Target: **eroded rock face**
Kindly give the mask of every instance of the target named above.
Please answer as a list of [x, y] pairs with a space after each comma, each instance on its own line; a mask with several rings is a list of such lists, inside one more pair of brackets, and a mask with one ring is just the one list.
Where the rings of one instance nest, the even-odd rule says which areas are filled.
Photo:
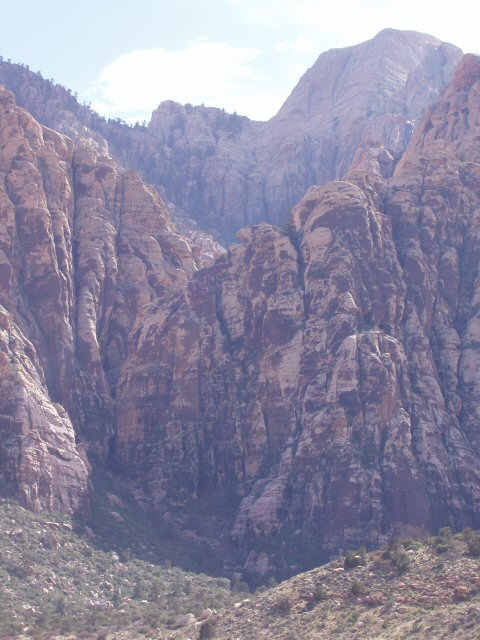
[[111, 157], [99, 155], [89, 144], [76, 147], [69, 138], [38, 124], [27, 112], [17, 107], [12, 93], [0, 89], [0, 263], [1, 355], [0, 438], [1, 476], [6, 490], [16, 493], [26, 505], [36, 509], [76, 510], [84, 503], [88, 487], [88, 463], [84, 451], [104, 460], [114, 431], [115, 385], [129, 349], [129, 333], [151, 302], [185, 288], [188, 279], [198, 269], [212, 262], [218, 253], [216, 245], [200, 233], [195, 242], [178, 234], [156, 192], [144, 184], [135, 172], [121, 172]]
[[234, 487], [241, 500], [230, 535], [243, 545], [296, 532], [321, 542], [325, 553], [363, 543], [374, 545], [394, 534], [414, 535], [448, 525], [458, 528], [480, 525], [480, 444], [478, 426], [476, 308], [478, 259], [476, 248], [480, 191], [478, 156], [480, 70], [477, 57], [466, 57], [441, 101], [429, 111], [403, 161], [388, 182], [380, 176], [378, 155], [361, 159], [366, 171], [355, 170], [347, 179], [312, 188], [292, 212], [286, 232], [265, 224], [241, 230], [238, 243], [210, 269], [196, 273], [185, 289], [152, 308], [147, 321], [138, 327], [118, 385], [117, 462], [154, 504], [183, 506], [216, 490]]
[[[82, 445], [102, 464], [107, 458], [142, 499], [156, 507], [186, 512], [194, 502], [202, 506], [213, 495], [231, 496], [230, 540], [260, 554], [246, 566], [260, 565], [270, 573], [273, 559], [264, 557], [270, 541], [313, 541], [318, 555], [361, 544], [376, 545], [391, 536], [419, 534], [443, 526], [480, 526], [480, 435], [478, 425], [478, 250], [480, 186], [478, 147], [480, 136], [480, 67], [476, 56], [466, 56], [440, 101], [428, 111], [400, 163], [380, 140], [355, 153], [354, 168], [345, 178], [311, 189], [293, 210], [283, 231], [266, 223], [240, 230], [238, 243], [220, 257], [212, 240], [200, 232], [178, 234], [159, 196], [132, 171], [124, 171], [91, 143], [74, 145], [70, 139], [40, 125], [16, 105], [10, 92], [0, 91], [0, 298], [1, 384], [0, 409], [0, 464], [3, 483], [32, 508], [77, 509], [87, 488], [88, 467]], [[442, 46], [428, 39], [423, 45], [436, 60]], [[229, 117], [208, 112], [222, 121], [226, 132]], [[214, 504], [214, 516], [229, 520]]]
[[0, 306], [0, 477], [3, 493], [15, 495], [25, 505], [35, 510], [66, 511], [76, 511], [85, 507], [87, 500], [89, 466], [83, 445], [76, 444], [72, 423], [64, 407], [51, 399], [43, 374], [43, 370], [32, 343], [28, 341], [15, 324], [11, 315]]
[[73, 203], [66, 165], [71, 159], [73, 143], [57, 133], [41, 128], [30, 115], [16, 108], [12, 94], [2, 89], [0, 95], [0, 303], [2, 322], [1, 354], [2, 360], [0, 405], [1, 423], [1, 472], [4, 485], [18, 494], [26, 505], [35, 508], [70, 510], [78, 508], [86, 496], [88, 473], [83, 452], [76, 446], [73, 428], [65, 407], [72, 408], [71, 395], [74, 372], [74, 343], [72, 327], [74, 298], [72, 275], [71, 222]]
[[[303, 76], [276, 116], [263, 124], [219, 109], [164, 102], [154, 111], [148, 127], [129, 128], [114, 122], [107, 122], [79, 104], [64, 89], [49, 84], [25, 70], [0, 63], [0, 81], [15, 92], [21, 104], [43, 123], [89, 145], [104, 154], [108, 151], [123, 165], [138, 170], [148, 182], [154, 184], [164, 198], [174, 204], [177, 216], [190, 218], [229, 241], [240, 227], [265, 221], [282, 225], [290, 208], [299, 201], [308, 187], [342, 177], [358, 164], [359, 157], [373, 147], [381, 147], [392, 160], [398, 160], [426, 109], [438, 96], [448, 83], [461, 56], [460, 49], [424, 34], [386, 29], [371, 40], [355, 46], [325, 52]], [[381, 165], [385, 175], [391, 175], [395, 162]]]

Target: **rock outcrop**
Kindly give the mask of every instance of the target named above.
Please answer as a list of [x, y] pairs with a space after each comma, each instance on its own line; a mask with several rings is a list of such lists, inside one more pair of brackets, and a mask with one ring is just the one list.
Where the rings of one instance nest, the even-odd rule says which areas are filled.
[[72, 254], [71, 220], [73, 201], [66, 165], [72, 153], [72, 143], [61, 135], [40, 127], [29, 114], [16, 108], [12, 94], [2, 89], [0, 95], [0, 304], [1, 321], [0, 470], [3, 488], [17, 493], [25, 504], [36, 509], [72, 510], [80, 507], [88, 487], [88, 474], [86, 461], [75, 441], [74, 430], [66, 409], [72, 409], [69, 393], [73, 385], [74, 365]]
[[380, 176], [377, 159], [369, 159], [369, 172], [354, 171], [347, 179], [311, 189], [291, 214], [286, 232], [265, 224], [241, 230], [238, 243], [211, 268], [194, 274], [187, 287], [155, 310], [133, 336], [131, 354], [119, 380], [115, 458], [120, 469], [144, 490], [145, 497], [157, 505], [184, 506], [217, 490], [235, 490], [241, 501], [234, 518], [232, 538], [241, 544], [263, 544], [274, 536], [317, 540], [325, 555], [341, 547], [378, 544], [392, 535], [415, 535], [449, 525], [457, 528], [480, 525], [480, 443], [478, 427], [477, 253], [480, 192], [478, 153], [480, 93], [480, 67], [477, 56], [466, 56], [441, 101], [429, 111], [405, 156], [388, 182]]
[[0, 80], [17, 95], [20, 104], [28, 109], [39, 121], [76, 139], [85, 141], [103, 154], [109, 151], [122, 165], [138, 170], [147, 181], [155, 186], [163, 197], [174, 204], [176, 215], [192, 219], [230, 242], [240, 227], [265, 221], [282, 225], [291, 207], [299, 201], [308, 187], [342, 177], [357, 164], [360, 155], [371, 147], [382, 147], [385, 156], [391, 158], [382, 168], [389, 175], [428, 106], [435, 100], [448, 83], [461, 56], [460, 49], [424, 34], [386, 29], [364, 44], [324, 52], [304, 75], [277, 115], [267, 122], [258, 122], [218, 109], [164, 102], [155, 110], [148, 126], [129, 128], [117, 122], [107, 122], [76, 102], [64, 89], [47, 83], [27, 70], [0, 64]]
[[84, 449], [104, 460], [114, 428], [115, 383], [128, 351], [128, 335], [137, 318], [152, 300], [183, 288], [195, 270], [214, 261], [216, 247], [201, 235], [197, 244], [175, 232], [166, 209], [156, 193], [133, 172], [120, 172], [112, 158], [100, 155], [88, 145], [75, 146], [68, 137], [39, 125], [27, 112], [16, 107], [13, 94], [1, 88], [0, 95], [0, 299], [1, 320], [0, 473], [5, 489], [18, 494], [26, 505], [38, 509], [77, 510], [85, 500], [88, 487], [88, 464]]
[[[363, 134], [355, 111], [343, 142], [345, 158], [351, 151], [353, 168], [344, 178], [311, 188], [291, 213], [283, 230], [266, 223], [242, 229], [228, 253], [220, 255], [213, 241], [199, 232], [184, 236], [177, 231], [157, 193], [133, 171], [124, 171], [92, 141], [78, 143], [40, 124], [15, 104], [11, 92], [0, 91], [0, 366], [0, 464], [2, 484], [32, 508], [78, 509], [88, 489], [88, 460], [108, 465], [130, 483], [139, 501], [185, 516], [194, 503], [219, 522], [219, 530], [245, 549], [246, 567], [271, 566], [279, 559], [263, 556], [273, 548], [290, 561], [312, 562], [341, 548], [378, 544], [395, 534], [415, 535], [444, 526], [480, 526], [479, 342], [478, 338], [480, 170], [480, 64], [477, 56], [465, 56], [441, 99], [429, 109], [398, 164], [395, 156], [406, 142], [395, 148], [385, 142], [385, 127], [400, 126], [390, 104], [405, 104], [404, 80], [413, 89], [428, 67], [445, 67], [457, 51], [427, 37], [408, 34], [411, 74], [395, 71], [398, 93], [390, 93], [365, 149], [353, 151]], [[193, 110], [193, 116], [218, 117], [225, 133], [234, 121], [224, 113]], [[391, 39], [389, 32], [349, 52], [350, 58]], [[412, 104], [420, 113], [424, 99], [418, 90]], [[351, 96], [337, 85], [337, 104]], [[228, 510], [211, 496], [228, 497]]]

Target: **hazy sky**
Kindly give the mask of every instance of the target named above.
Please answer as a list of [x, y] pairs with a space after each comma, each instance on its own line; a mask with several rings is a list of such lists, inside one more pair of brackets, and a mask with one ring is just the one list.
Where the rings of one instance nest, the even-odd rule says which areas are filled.
[[147, 119], [159, 102], [166, 99], [221, 107], [258, 119], [266, 119], [276, 112], [301, 76], [321, 52], [330, 48], [352, 45], [370, 38], [385, 27], [423, 31], [472, 52], [480, 52], [480, 7], [473, 0], [456, 0], [452, 3], [424, 0], [263, 0], [47, 0], [0, 0], [0, 54], [17, 62], [22, 62], [76, 91], [100, 113], [133, 121]]

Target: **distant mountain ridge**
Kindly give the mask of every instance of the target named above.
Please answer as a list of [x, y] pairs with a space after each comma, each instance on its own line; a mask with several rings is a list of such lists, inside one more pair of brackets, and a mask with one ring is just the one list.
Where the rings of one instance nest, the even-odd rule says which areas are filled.
[[77, 103], [66, 90], [51, 85], [24, 69], [0, 63], [0, 82], [15, 93], [19, 104], [28, 110], [42, 123], [78, 140], [87, 140], [104, 154], [108, 149], [121, 165], [138, 170], [146, 181], [154, 185], [166, 200], [173, 203], [178, 217], [193, 219], [202, 227], [230, 241], [242, 226], [265, 221], [282, 225], [291, 207], [298, 202], [309, 186], [342, 177], [355, 165], [359, 150], [382, 146], [390, 157], [390, 168], [402, 153], [419, 119], [448, 83], [461, 56], [460, 49], [424, 34], [386, 29], [371, 40], [355, 46], [324, 52], [304, 75], [276, 116], [264, 124], [214, 108], [183, 106], [170, 101], [162, 103], [153, 113], [147, 128], [129, 128], [118, 123], [108, 123]]

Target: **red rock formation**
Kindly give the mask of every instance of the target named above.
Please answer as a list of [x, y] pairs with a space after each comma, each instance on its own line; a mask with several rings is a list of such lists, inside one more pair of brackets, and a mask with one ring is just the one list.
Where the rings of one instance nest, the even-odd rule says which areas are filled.
[[0, 454], [0, 472], [3, 483], [18, 494], [26, 505], [36, 508], [71, 510], [79, 507], [86, 496], [88, 475], [85, 457], [76, 445], [72, 424], [65, 409], [72, 407], [69, 394], [73, 384], [74, 360], [74, 343], [72, 326], [74, 302], [72, 271], [72, 239], [71, 226], [73, 203], [66, 165], [71, 161], [72, 143], [61, 135], [41, 127], [27, 113], [16, 108], [12, 94], [2, 89], [0, 95], [0, 284], [1, 337]]
[[369, 41], [356, 46], [324, 52], [302, 78], [277, 115], [265, 123], [252, 123], [243, 118], [227, 115], [215, 109], [183, 107], [170, 102], [162, 103], [153, 114], [148, 130], [157, 141], [162, 153], [154, 158], [155, 168], [151, 168], [148, 178], [164, 188], [167, 195], [181, 210], [188, 212], [206, 226], [218, 229], [227, 237], [242, 225], [262, 221], [282, 224], [288, 211], [303, 195], [309, 186], [343, 176], [353, 167], [358, 148], [382, 145], [395, 157], [402, 153], [417, 122], [449, 81], [462, 54], [459, 50], [426, 35], [387, 29]]
[[290, 216], [288, 234], [265, 224], [241, 231], [240, 242], [210, 269], [196, 273], [186, 289], [153, 310], [147, 323], [137, 329], [118, 387], [117, 462], [154, 503], [179, 506], [232, 486], [242, 499], [233, 523], [232, 538], [246, 544], [297, 530], [321, 542], [325, 553], [342, 546], [379, 543], [392, 534], [411, 535], [444, 526], [480, 526], [480, 452], [477, 387], [477, 214], [480, 195], [477, 150], [480, 74], [474, 82], [471, 70], [478, 61], [467, 56], [441, 101], [429, 112], [404, 160], [389, 183], [381, 180], [374, 166], [369, 176], [355, 171], [348, 180], [312, 188]]
[[[417, 534], [443, 526], [480, 526], [480, 456], [477, 310], [480, 183], [478, 158], [480, 87], [477, 57], [466, 56], [441, 100], [429, 110], [392, 177], [385, 180], [385, 166], [394, 171], [394, 158], [381, 142], [356, 155], [354, 170], [343, 180], [311, 188], [291, 214], [285, 231], [263, 224], [241, 230], [238, 243], [214, 261], [215, 243], [200, 235], [192, 240], [176, 232], [158, 195], [133, 172], [120, 170], [114, 161], [87, 144], [74, 145], [67, 137], [41, 126], [15, 104], [9, 91], [0, 92], [0, 304], [1, 384], [0, 409], [0, 465], [3, 482], [30, 507], [76, 509], [86, 491], [87, 469], [82, 448], [76, 445], [72, 425], [93, 458], [107, 455], [142, 498], [160, 508], [184, 509], [195, 501], [204, 506], [213, 495], [232, 496], [230, 537], [240, 544], [267, 548], [270, 541], [313, 541], [316, 554], [327, 554], [340, 547], [379, 543], [393, 534]], [[441, 47], [428, 40], [425, 46], [435, 57]], [[224, 512], [214, 506], [214, 516], [229, 522]]]
[[113, 160], [85, 145], [75, 148], [71, 139], [39, 125], [27, 112], [16, 107], [12, 93], [0, 89], [0, 292], [2, 365], [0, 407], [0, 474], [6, 486], [18, 494], [26, 505], [35, 508], [71, 510], [80, 507], [88, 488], [88, 468], [83, 445], [76, 445], [72, 419], [78, 439], [86, 444], [91, 454], [104, 458], [114, 426], [115, 383], [128, 351], [129, 332], [150, 302], [186, 287], [187, 280], [199, 267], [211, 263], [218, 251], [202, 234], [193, 251], [191, 241], [177, 234], [158, 195], [133, 172], [120, 172]]

